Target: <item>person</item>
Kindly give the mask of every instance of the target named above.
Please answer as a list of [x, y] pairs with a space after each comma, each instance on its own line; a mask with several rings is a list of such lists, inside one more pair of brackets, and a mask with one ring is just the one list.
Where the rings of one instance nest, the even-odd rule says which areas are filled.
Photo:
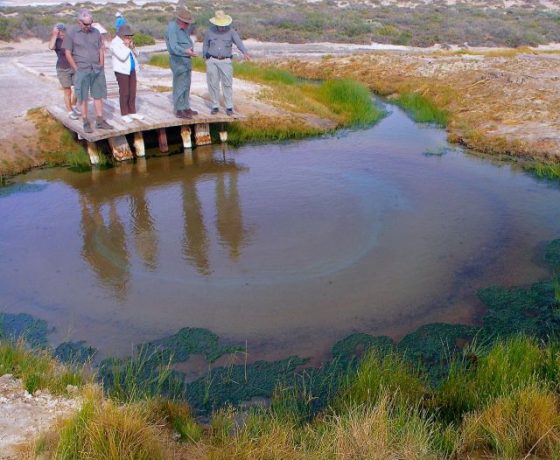
[[231, 16], [225, 14], [223, 10], [218, 10], [210, 20], [212, 26], [205, 32], [203, 47], [203, 55], [206, 60], [207, 78], [207, 83], [212, 105], [211, 114], [216, 114], [219, 112], [220, 84], [222, 88], [225, 102], [226, 114], [230, 116], [233, 115], [233, 94], [232, 85], [233, 77], [232, 54], [232, 44], [236, 45], [243, 55], [245, 59], [250, 60], [250, 57], [244, 45], [237, 32], [231, 27], [232, 21]]
[[136, 113], [136, 103], [137, 73], [139, 69], [137, 54], [133, 41], [133, 33], [129, 25], [125, 24], [119, 30], [118, 34], [112, 41], [110, 47], [112, 54], [112, 65], [117, 81], [119, 89], [119, 98], [122, 120], [129, 124], [134, 119], [141, 120], [145, 117]]
[[167, 49], [170, 55], [170, 65], [173, 76], [173, 101], [175, 113], [178, 118], [191, 118], [199, 113], [190, 107], [190, 94], [192, 67], [191, 58], [197, 56], [193, 48], [193, 43], [190, 36], [190, 25], [194, 21], [191, 12], [183, 6], [178, 6], [176, 12], [176, 18], [168, 24], [165, 38]]
[[90, 92], [93, 99], [96, 118], [95, 129], [113, 129], [111, 125], [104, 120], [102, 99], [107, 98], [107, 88], [104, 70], [104, 47], [103, 40], [99, 31], [92, 27], [93, 18], [90, 12], [84, 9], [78, 13], [78, 26], [68, 29], [62, 44], [67, 60], [75, 73], [74, 82], [77, 99], [81, 106], [81, 110], [84, 132], [91, 133], [93, 129], [88, 119], [88, 99]]
[[120, 11], [115, 14], [116, 19], [115, 20], [115, 29], [117, 34], [122, 26], [124, 26], [127, 22], [125, 18]]
[[74, 120], [78, 120], [81, 113], [78, 107], [73, 107], [77, 102], [72, 90], [74, 72], [65, 55], [65, 50], [62, 45], [66, 30], [64, 23], [57, 23], [52, 31], [48, 46], [50, 50], [54, 50], [57, 55], [56, 70], [58, 79], [64, 91], [64, 103], [70, 119]]

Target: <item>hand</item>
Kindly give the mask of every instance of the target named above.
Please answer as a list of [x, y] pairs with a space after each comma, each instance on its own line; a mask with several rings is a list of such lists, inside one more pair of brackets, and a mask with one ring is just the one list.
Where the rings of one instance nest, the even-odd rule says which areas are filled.
[[187, 56], [191, 57], [195, 57], [199, 55], [192, 49], [194, 48], [190, 48], [186, 50], [186, 52]]
[[59, 31], [57, 27], [55, 26], [52, 31], [51, 34], [52, 36], [57, 35], [58, 35]]
[[250, 61], [251, 61], [251, 58], [249, 54], [248, 53], [244, 53], [243, 56], [245, 60]]

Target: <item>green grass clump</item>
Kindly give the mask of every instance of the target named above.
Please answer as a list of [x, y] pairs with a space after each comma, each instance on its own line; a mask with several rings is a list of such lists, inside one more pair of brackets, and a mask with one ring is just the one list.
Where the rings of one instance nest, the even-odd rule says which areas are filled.
[[155, 425], [149, 422], [149, 413], [145, 404], [130, 404], [122, 407], [109, 400], [103, 400], [98, 392], [92, 391], [91, 395], [87, 395], [81, 409], [75, 417], [67, 421], [59, 432], [57, 437], [50, 442], [54, 458], [62, 460], [87, 459], [112, 459], [162, 460], [167, 458], [162, 433]]
[[86, 381], [84, 374], [81, 370], [72, 368], [71, 366], [63, 366], [58, 363], [47, 350], [29, 349], [21, 339], [17, 343], [2, 341], [0, 343], [0, 375], [11, 374], [15, 377], [22, 380], [25, 388], [32, 395], [35, 391], [47, 389], [53, 394], [67, 394], [67, 385], [79, 386], [83, 385]]
[[292, 119], [263, 116], [253, 116], [242, 122], [235, 122], [229, 125], [228, 132], [228, 143], [235, 146], [249, 142], [262, 143], [272, 141], [281, 141], [299, 139], [324, 134], [325, 130], [310, 125], [304, 121], [293, 118]]
[[362, 84], [353, 80], [327, 80], [315, 88], [316, 99], [337, 114], [343, 117], [345, 125], [358, 126], [363, 126], [374, 122], [381, 118], [382, 113], [373, 103], [370, 91]]
[[298, 78], [287, 70], [280, 69], [273, 67], [260, 65], [252, 62], [234, 62], [233, 65], [235, 77], [256, 82], [265, 83], [271, 83], [291, 86], [299, 82]]
[[151, 55], [148, 61], [148, 64], [151, 65], [164, 68], [169, 68], [170, 66], [170, 61], [169, 54], [167, 53], [156, 53]]
[[448, 113], [436, 107], [433, 103], [423, 96], [417, 93], [402, 93], [395, 101], [397, 104], [408, 112], [416, 122], [425, 123], [433, 123], [439, 126], [445, 127], [448, 122]]
[[560, 180], [560, 164], [533, 163], [524, 166], [524, 170], [528, 171], [539, 178], [543, 179], [556, 181]]
[[372, 348], [361, 361], [356, 371], [348, 374], [339, 394], [334, 403], [334, 407], [338, 409], [366, 404], [373, 405], [377, 403], [382, 394], [387, 391], [392, 394], [400, 400], [413, 404], [419, 402], [427, 392], [427, 386], [418, 372], [400, 355], [392, 351], [384, 353]]

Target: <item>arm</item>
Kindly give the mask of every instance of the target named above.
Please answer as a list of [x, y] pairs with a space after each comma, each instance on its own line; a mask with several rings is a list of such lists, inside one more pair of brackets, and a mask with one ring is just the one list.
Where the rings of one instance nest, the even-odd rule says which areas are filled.
[[238, 31], [232, 30], [232, 37], [233, 41], [237, 47], [242, 53], [245, 59], [250, 60], [250, 56], [247, 51], [247, 50], [244, 45], [237, 32]]
[[77, 71], [77, 66], [72, 56], [72, 54], [70, 50], [69, 49], [65, 49], [65, 55], [67, 60], [74, 71]]
[[111, 42], [110, 48], [112, 52], [113, 56], [114, 56], [120, 61], [125, 62], [129, 57], [131, 50], [121, 41], [116, 38]]
[[103, 38], [100, 33], [99, 35], [99, 62], [101, 67], [104, 67], [105, 57], [105, 46]]
[[185, 49], [181, 48], [178, 43], [177, 28], [169, 25], [168, 30], [168, 40], [170, 52], [173, 54], [181, 56], [186, 56], [187, 54]]
[[207, 30], [204, 36], [203, 44], [203, 48], [202, 55], [203, 59], [206, 59], [206, 56], [208, 52], [210, 40], [209, 35], [210, 35], [208, 30]]
[[55, 50], [55, 47], [56, 41], [58, 37], [58, 29], [54, 28], [51, 34], [51, 36], [48, 44], [48, 48], [51, 50]]

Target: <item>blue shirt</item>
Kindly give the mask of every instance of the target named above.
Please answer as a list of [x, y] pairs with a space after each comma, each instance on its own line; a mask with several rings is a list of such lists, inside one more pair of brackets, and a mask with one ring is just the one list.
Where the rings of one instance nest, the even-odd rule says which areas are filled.
[[130, 67], [131, 72], [135, 71], [135, 60], [132, 52], [130, 53], [131, 69]]
[[117, 33], [121, 27], [126, 24], [126, 19], [122, 16], [120, 16], [116, 18], [115, 23], [115, 27]]

